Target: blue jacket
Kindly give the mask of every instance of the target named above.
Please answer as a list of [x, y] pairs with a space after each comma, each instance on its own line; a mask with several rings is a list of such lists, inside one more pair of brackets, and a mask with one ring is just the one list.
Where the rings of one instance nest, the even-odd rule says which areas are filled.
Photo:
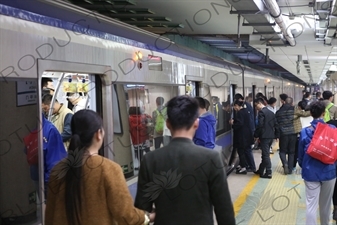
[[[314, 182], [325, 181], [330, 180], [336, 178], [336, 165], [334, 164], [329, 165], [325, 164], [314, 158], [313, 158], [306, 153], [311, 141], [315, 130], [318, 123], [324, 123], [323, 119], [316, 119], [311, 122], [312, 128], [307, 127], [302, 129], [300, 135], [298, 150], [298, 162], [302, 170], [302, 178], [306, 181], [310, 181]], [[332, 125], [328, 125], [334, 128], [336, 128]]]
[[216, 120], [214, 116], [209, 112], [205, 113], [199, 117], [199, 126], [197, 130], [193, 139], [193, 142], [197, 145], [203, 146], [207, 148], [213, 149], [215, 146], [215, 142], [216, 130], [215, 125], [216, 127]]
[[[42, 115], [43, 137], [43, 144], [44, 166], [44, 181], [46, 186], [48, 182], [51, 169], [61, 160], [66, 157], [67, 157], [67, 153], [64, 146], [61, 135], [55, 126], [43, 116]], [[38, 165], [32, 165], [30, 168], [31, 176], [32, 180], [38, 181], [39, 178], [38, 173]]]

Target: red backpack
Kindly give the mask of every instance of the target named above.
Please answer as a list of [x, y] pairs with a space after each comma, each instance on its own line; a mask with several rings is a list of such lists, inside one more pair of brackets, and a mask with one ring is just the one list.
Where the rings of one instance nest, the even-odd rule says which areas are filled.
[[129, 128], [133, 145], [143, 144], [145, 141], [149, 139], [149, 134], [147, 126], [147, 119], [148, 119], [147, 115], [143, 114], [139, 114], [141, 115], [130, 115], [129, 118]]
[[23, 140], [27, 150], [27, 161], [30, 166], [33, 165], [37, 165], [38, 163], [38, 131], [34, 131], [30, 133], [30, 134], [23, 138]]

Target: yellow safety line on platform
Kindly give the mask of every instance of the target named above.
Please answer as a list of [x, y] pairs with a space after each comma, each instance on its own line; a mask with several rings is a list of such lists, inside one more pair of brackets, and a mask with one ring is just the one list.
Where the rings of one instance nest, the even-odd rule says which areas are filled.
[[[236, 216], [242, 207], [246, 200], [249, 195], [254, 188], [260, 177], [257, 175], [256, 175], [252, 177], [252, 178], [247, 184], [233, 204], [235, 215]], [[276, 149], [278, 149], [278, 144], [280, 143], [276, 142], [273, 147], [274, 154], [271, 155], [271, 159], [275, 154], [277, 152]]]
[[259, 176], [258, 175], [254, 175], [251, 180], [250, 180], [246, 186], [242, 191], [236, 200], [234, 204], [234, 208], [235, 216], [237, 215], [243, 205], [246, 201], [247, 198], [255, 186], [258, 180], [259, 180]]

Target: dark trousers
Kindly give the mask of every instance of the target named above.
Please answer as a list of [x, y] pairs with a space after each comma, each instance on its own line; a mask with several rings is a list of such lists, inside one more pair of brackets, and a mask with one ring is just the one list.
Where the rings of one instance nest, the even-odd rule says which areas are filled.
[[297, 163], [298, 155], [298, 149], [299, 141], [299, 137], [300, 136], [296, 137], [295, 152], [294, 157], [294, 161], [293, 168], [295, 168]]
[[246, 159], [245, 152], [244, 148], [237, 148], [238, 153], [239, 157], [240, 165], [241, 168], [246, 168], [248, 165]]
[[244, 152], [247, 164], [248, 164], [248, 167], [254, 171], [256, 170], [256, 167], [253, 155], [252, 150], [251, 148], [246, 148]]
[[165, 144], [163, 142], [163, 136], [159, 136], [161, 137], [155, 137], [154, 139], [155, 145], [155, 149], [156, 149], [160, 148], [161, 144]]
[[262, 152], [261, 159], [262, 159], [258, 170], [260, 174], [261, 175], [265, 174], [264, 173], [265, 170], [267, 175], [272, 173], [270, 155], [270, 147], [273, 140], [274, 139], [260, 139], [260, 143]]
[[[292, 171], [294, 163], [295, 151], [297, 135], [295, 134], [292, 134], [288, 135], [281, 135], [279, 141], [279, 145], [280, 149], [279, 152], [280, 158], [284, 168], [287, 167], [288, 167], [289, 171]], [[288, 154], [288, 159], [287, 157]]]
[[150, 148], [149, 147], [141, 146], [136, 146], [134, 147], [135, 155], [136, 159], [140, 160], [138, 161], [141, 162], [144, 154], [144, 150], [147, 154], [150, 150]]

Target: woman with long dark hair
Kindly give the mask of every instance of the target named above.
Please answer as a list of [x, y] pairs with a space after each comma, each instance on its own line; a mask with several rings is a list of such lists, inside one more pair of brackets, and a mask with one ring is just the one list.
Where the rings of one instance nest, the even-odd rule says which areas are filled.
[[249, 167], [251, 172], [254, 172], [256, 169], [254, 159], [252, 154], [251, 147], [254, 141], [253, 135], [250, 123], [250, 117], [249, 113], [247, 109], [243, 107], [244, 102], [239, 100], [235, 100], [233, 108], [237, 112], [235, 119], [230, 122], [232, 125], [234, 132], [234, 141], [238, 150], [240, 165], [237, 169], [237, 174], [247, 174], [247, 167]]
[[72, 225], [97, 224], [104, 225], [121, 224], [140, 225], [149, 223], [149, 216], [154, 218], [154, 214], [148, 215], [142, 210], [137, 209], [133, 205], [133, 200], [130, 194], [120, 165], [97, 154], [102, 145], [104, 136], [104, 131], [101, 117], [96, 112], [89, 110], [80, 110], [73, 115], [71, 123], [72, 135], [67, 158], [63, 160], [53, 168], [48, 187], [48, 196], [46, 210], [45, 224], [50, 225]]

